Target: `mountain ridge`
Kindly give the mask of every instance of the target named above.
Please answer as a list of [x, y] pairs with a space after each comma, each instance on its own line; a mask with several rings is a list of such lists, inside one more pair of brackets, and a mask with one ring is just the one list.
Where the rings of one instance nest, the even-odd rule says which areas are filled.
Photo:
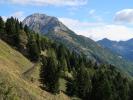
[[[59, 21], [56, 17], [46, 15], [46, 14], [35, 13], [31, 15], [30, 14], [27, 18], [26, 16], [26, 20], [23, 21], [24, 25], [26, 25], [30, 27], [32, 27], [33, 31], [35, 31], [39, 33], [47, 34], [50, 30], [56, 31], [60, 29], [64, 31], [65, 31], [69, 30], [60, 22]], [[38, 24], [38, 27], [40, 30], [36, 30], [37, 28], [34, 28], [34, 23]], [[45, 20], [43, 23], [42, 20], [43, 20], [45, 19]], [[45, 30], [41, 29], [44, 28], [45, 28]], [[42, 26], [40, 26], [41, 23]]]
[[125, 41], [114, 41], [107, 39], [109, 40], [103, 39], [96, 42], [98, 43], [105, 48], [108, 48], [109, 49], [113, 52], [119, 54], [121, 56], [125, 59], [131, 61], [133, 61], [133, 55], [132, 57], [133, 50], [132, 52], [133, 46], [133, 38], [130, 39]]
[[[36, 31], [34, 32], [38, 32], [39, 29], [39, 33], [44, 35], [55, 41], [56, 41], [60, 42], [64, 44], [71, 50], [73, 50], [79, 53], [86, 55], [88, 58], [93, 60], [99, 63], [106, 63], [111, 64], [117, 66], [119, 66], [120, 69], [125, 70], [126, 68], [126, 72], [131, 73], [129, 74], [133, 73], [133, 68], [131, 67], [133, 64], [133, 63], [129, 62], [126, 61], [119, 57], [119, 55], [115, 54], [107, 49], [103, 47], [94, 41], [89, 38], [80, 35], [76, 35], [76, 33], [71, 30], [66, 26], [58, 20], [53, 21], [49, 21], [49, 24], [44, 24], [47, 19], [47, 17], [45, 20], [45, 14], [41, 14], [44, 18], [40, 19], [40, 17], [36, 17], [37, 20], [34, 20], [34, 14], [32, 16], [31, 14], [29, 18], [29, 16], [24, 19], [23, 24], [28, 26], [30, 29]], [[26, 20], [28, 20], [32, 21], [31, 22], [27, 24], [28, 21]], [[55, 32], [55, 30], [58, 26], [58, 28]], [[38, 27], [38, 23], [40, 26], [41, 27]], [[39, 23], [37, 22], [41, 21], [41, 23]], [[50, 28], [46, 28], [50, 26]], [[33, 20], [29, 20], [31, 19], [33, 19]], [[56, 23], [53, 23], [54, 22]], [[48, 33], [45, 33], [46, 32]]]
[[[67, 31], [62, 33], [62, 31], [55, 32], [55, 31], [46, 34], [54, 40], [49, 39], [45, 36], [39, 34], [31, 30], [29, 30], [27, 26], [23, 27], [21, 22], [17, 22], [19, 21], [11, 16], [6, 23], [5, 29], [3, 23], [1, 26], [1, 30], [5, 30], [2, 32], [0, 32], [0, 35], [4, 37], [0, 38], [7, 43], [0, 41], [0, 69], [1, 80], [0, 84], [1, 88], [0, 98], [11, 100], [13, 97], [13, 100], [19, 99], [30, 100], [39, 100], [43, 99], [50, 100], [67, 100], [71, 99], [71, 100], [75, 99], [88, 100], [88, 98], [92, 100], [96, 100], [100, 98], [101, 100], [105, 98], [105, 100], [111, 97], [113, 99], [128, 100], [128, 97], [132, 99], [132, 84], [130, 75], [126, 75], [120, 69], [118, 65], [118, 67], [105, 63], [106, 61], [105, 57], [108, 57], [109, 62], [114, 60], [113, 64], [118, 61], [120, 61], [115, 64], [123, 64], [128, 65], [124, 61], [120, 63], [121, 60], [116, 56], [111, 53], [105, 49], [89, 38], [74, 34], [71, 34], [72, 31]], [[85, 55], [87, 56], [94, 57], [97, 61], [102, 63], [100, 64], [91, 61], [81, 54], [84, 53], [83, 50], [87, 52], [92, 55]], [[67, 44], [73, 50], [71, 51], [63, 44]], [[110, 93], [112, 95], [106, 95], [106, 93]], [[81, 53], [80, 55], [74, 51]], [[102, 58], [102, 54], [106, 54]], [[17, 36], [14, 39], [14, 35]], [[131, 89], [128, 89], [130, 85]], [[55, 42], [58, 40], [60, 42]], [[1, 19], [1, 23], [3, 22]], [[14, 25], [15, 27], [11, 27]]]

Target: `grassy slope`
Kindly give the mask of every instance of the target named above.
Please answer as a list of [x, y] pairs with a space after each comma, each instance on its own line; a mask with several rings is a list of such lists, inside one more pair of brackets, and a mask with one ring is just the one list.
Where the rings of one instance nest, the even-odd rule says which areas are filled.
[[[28, 60], [22, 55], [18, 52], [11, 48], [11, 47], [1, 40], [0, 41], [0, 77], [0, 82], [4, 82], [4, 83], [6, 86], [6, 88], [10, 87], [14, 87], [12, 88], [15, 95], [18, 100], [68, 100], [69, 98], [65, 95], [63, 93], [59, 93], [61, 94], [55, 96], [45, 91], [42, 91], [35, 82], [30, 82], [31, 78], [28, 78], [28, 76], [31, 76], [36, 79], [37, 82], [39, 70], [39, 65], [36, 65], [36, 67]], [[34, 66], [36, 68], [31, 68]], [[27, 79], [25, 78], [26, 76], [27, 78]], [[30, 69], [32, 70], [29, 70]]]

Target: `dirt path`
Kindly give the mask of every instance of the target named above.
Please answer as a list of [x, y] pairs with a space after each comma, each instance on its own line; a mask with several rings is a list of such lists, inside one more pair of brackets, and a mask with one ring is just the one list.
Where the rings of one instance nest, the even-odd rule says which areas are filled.
[[33, 64], [33, 66], [24, 72], [23, 71], [22, 75], [27, 75], [25, 74], [30, 73], [34, 70], [38, 63], [37, 64]]

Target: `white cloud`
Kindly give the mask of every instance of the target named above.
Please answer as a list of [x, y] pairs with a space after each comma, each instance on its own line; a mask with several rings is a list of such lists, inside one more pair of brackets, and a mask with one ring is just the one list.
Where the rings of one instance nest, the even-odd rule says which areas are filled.
[[85, 29], [87, 30], [77, 30], [77, 33], [91, 38], [95, 40], [99, 40], [104, 38], [108, 38], [109, 39], [118, 41], [121, 40], [127, 40], [131, 38], [133, 38], [133, 29], [129, 28], [125, 26], [119, 25], [105, 25], [103, 26], [96, 27]]
[[22, 11], [17, 11], [13, 13], [8, 16], [3, 16], [1, 17], [5, 20], [10, 17], [12, 16], [13, 17], [17, 18], [21, 21], [23, 21], [24, 17], [25, 19], [24, 12]]
[[124, 9], [122, 10], [117, 12], [115, 16], [115, 21], [120, 22], [122, 22], [133, 23], [133, 9]]
[[95, 9], [91, 9], [89, 12], [89, 15], [94, 15], [95, 11], [96, 13]]
[[94, 40], [99, 40], [105, 38], [107, 38], [113, 40], [118, 40], [116, 41], [123, 40], [127, 40], [131, 38], [133, 38], [133, 29], [123, 25], [118, 25], [101, 23], [96, 23], [82, 22], [78, 20], [67, 18], [60, 18], [60, 22], [61, 21], [71, 29], [75, 31], [77, 34], [81, 35], [86, 36]]
[[88, 0], [1, 0], [1, 2], [5, 2], [17, 4], [22, 4], [26, 5], [24, 4], [37, 5], [49, 5], [62, 6], [76, 6], [83, 5], [87, 4]]
[[18, 18], [20, 21], [23, 21], [24, 17], [25, 19], [24, 12], [20, 11], [19, 11], [17, 12], [16, 12], [10, 15], [11, 16]]
[[96, 14], [96, 10], [95, 9], [91, 9], [89, 12], [89, 17], [97, 21], [103, 21], [103, 20], [100, 16]]
[[2, 17], [5, 22], [7, 18], [7, 16], [0, 16]]
[[89, 27], [97, 26], [101, 26], [104, 24], [102, 23], [93, 23], [85, 22], [81, 22], [81, 21], [69, 18], [59, 18], [59, 20], [65, 24], [67, 26], [68, 26], [73, 29], [85, 29]]

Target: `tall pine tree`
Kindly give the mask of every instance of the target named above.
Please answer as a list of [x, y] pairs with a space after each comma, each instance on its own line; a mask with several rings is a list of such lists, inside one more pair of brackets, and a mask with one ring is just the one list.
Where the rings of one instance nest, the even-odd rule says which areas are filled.
[[3, 20], [1, 16], [0, 19], [0, 38], [4, 35], [5, 31], [4, 30], [4, 25], [5, 25]]
[[46, 86], [47, 90], [53, 93], [58, 93], [59, 91], [59, 82], [60, 72], [60, 68], [57, 60], [53, 57], [49, 57], [48, 59], [47, 57], [47, 64], [45, 67], [43, 64], [44, 69], [44, 73], [43, 74], [44, 78], [44, 82]]

